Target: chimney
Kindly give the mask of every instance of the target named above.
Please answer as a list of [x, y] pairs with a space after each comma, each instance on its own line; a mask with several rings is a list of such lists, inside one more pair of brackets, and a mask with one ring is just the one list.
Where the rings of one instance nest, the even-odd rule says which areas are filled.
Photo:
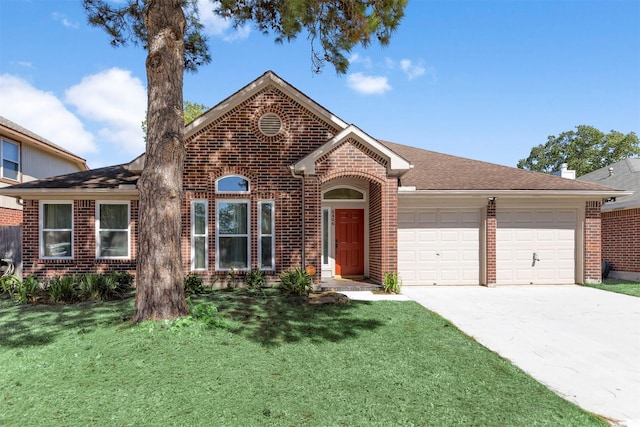
[[574, 170], [569, 170], [568, 168], [568, 164], [566, 163], [562, 163], [561, 166], [561, 170], [559, 171], [554, 172], [553, 175], [562, 177], [563, 178], [571, 179], [575, 180], [576, 176], [576, 171]]

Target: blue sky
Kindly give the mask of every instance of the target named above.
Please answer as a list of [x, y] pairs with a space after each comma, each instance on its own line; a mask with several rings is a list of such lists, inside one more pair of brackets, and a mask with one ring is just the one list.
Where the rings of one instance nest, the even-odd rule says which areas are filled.
[[[606, 131], [614, 129], [624, 133], [640, 131], [640, 1], [447, 1], [411, 0], [402, 23], [388, 47], [354, 48], [349, 72], [341, 77], [328, 65], [320, 75], [312, 74], [309, 45], [304, 33], [294, 43], [278, 45], [252, 28], [233, 29], [227, 22], [203, 13], [213, 61], [196, 72], [185, 75], [184, 100], [213, 106], [269, 69], [348, 123], [353, 123], [374, 137], [436, 151], [511, 166], [527, 156], [533, 146], [546, 142], [547, 138], [585, 123]], [[140, 47], [112, 48], [104, 31], [88, 26], [79, 0], [0, 0], [0, 114], [87, 159], [91, 167], [127, 162], [145, 150], [140, 125], [146, 110], [145, 52]]]

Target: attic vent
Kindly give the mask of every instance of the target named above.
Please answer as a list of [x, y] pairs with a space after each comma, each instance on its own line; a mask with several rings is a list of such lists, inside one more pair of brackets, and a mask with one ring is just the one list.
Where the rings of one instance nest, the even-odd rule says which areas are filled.
[[282, 120], [277, 114], [273, 113], [266, 113], [260, 117], [258, 125], [260, 130], [264, 135], [269, 137], [278, 135], [282, 128]]

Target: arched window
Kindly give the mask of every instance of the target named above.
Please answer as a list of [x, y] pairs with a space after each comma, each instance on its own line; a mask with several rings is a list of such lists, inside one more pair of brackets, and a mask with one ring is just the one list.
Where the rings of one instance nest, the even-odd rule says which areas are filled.
[[323, 197], [324, 200], [364, 200], [364, 193], [361, 191], [354, 188], [346, 187], [337, 187], [324, 192]]
[[223, 177], [216, 180], [216, 193], [231, 194], [245, 194], [250, 192], [250, 187], [249, 180], [242, 176], [238, 175], [228, 175]]

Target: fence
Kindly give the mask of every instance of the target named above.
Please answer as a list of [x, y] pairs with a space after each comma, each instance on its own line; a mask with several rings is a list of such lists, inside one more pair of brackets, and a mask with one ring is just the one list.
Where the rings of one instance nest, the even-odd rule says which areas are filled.
[[15, 274], [22, 278], [22, 253], [21, 246], [22, 226], [0, 226], [0, 258], [13, 260], [12, 261], [15, 267]]

